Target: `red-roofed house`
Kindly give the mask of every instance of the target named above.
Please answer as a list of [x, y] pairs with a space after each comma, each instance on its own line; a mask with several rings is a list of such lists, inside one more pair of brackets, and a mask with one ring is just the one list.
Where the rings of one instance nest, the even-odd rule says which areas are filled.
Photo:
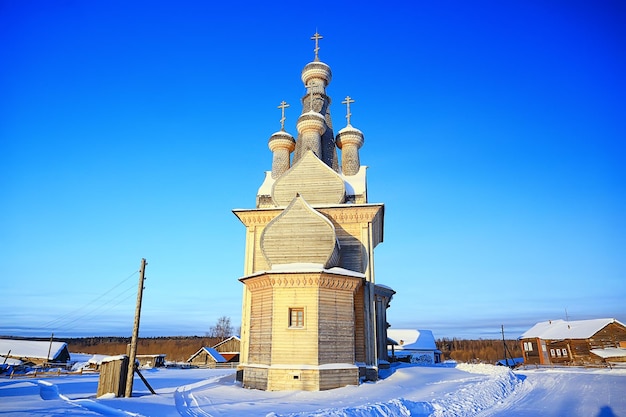
[[525, 364], [549, 365], [554, 364], [572, 365], [595, 364], [610, 362], [626, 361], [626, 325], [613, 318], [571, 321], [553, 320], [538, 323], [519, 337]]

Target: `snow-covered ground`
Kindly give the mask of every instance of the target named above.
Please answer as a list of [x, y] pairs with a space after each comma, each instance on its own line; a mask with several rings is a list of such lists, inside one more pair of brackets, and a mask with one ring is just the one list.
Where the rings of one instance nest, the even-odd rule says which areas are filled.
[[271, 392], [243, 389], [235, 380], [234, 370], [188, 369], [159, 369], [142, 371], [158, 395], [151, 395], [138, 377], [135, 381], [133, 398], [95, 398], [98, 382], [98, 374], [70, 375], [41, 378], [0, 379], [0, 414], [15, 416], [41, 415], [46, 416], [127, 416], [131, 415], [152, 416], [315, 416], [503, 416], [511, 417], [542, 416], [626, 417], [626, 369], [541, 368], [511, 371], [507, 368], [487, 365], [459, 365], [423, 366], [405, 364], [393, 367], [377, 382], [319, 392]]

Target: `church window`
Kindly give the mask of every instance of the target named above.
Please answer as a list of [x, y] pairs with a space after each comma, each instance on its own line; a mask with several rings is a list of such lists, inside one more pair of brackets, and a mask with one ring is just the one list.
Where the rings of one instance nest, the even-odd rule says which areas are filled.
[[289, 327], [292, 328], [300, 328], [304, 327], [304, 308], [300, 307], [296, 308], [290, 308], [289, 311]]

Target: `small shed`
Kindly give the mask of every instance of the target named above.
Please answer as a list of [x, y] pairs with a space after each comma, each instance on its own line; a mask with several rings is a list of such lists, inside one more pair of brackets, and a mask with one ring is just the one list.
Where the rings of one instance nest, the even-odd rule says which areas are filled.
[[213, 346], [213, 348], [219, 352], [227, 361], [229, 363], [235, 363], [239, 362], [240, 350], [240, 345], [241, 341], [238, 336], [232, 336]]
[[223, 364], [228, 362], [216, 349], [208, 347], [203, 347], [192, 355], [187, 361], [189, 363], [196, 366], [203, 367], [214, 367], [218, 364]]
[[387, 330], [388, 340], [388, 344], [391, 348], [389, 352], [390, 359], [398, 361], [400, 360], [412, 363], [425, 365], [439, 363], [441, 362], [441, 351], [437, 349], [433, 333], [429, 330], [405, 329], [390, 329]]
[[136, 355], [136, 361], [138, 361], [141, 368], [146, 368], [165, 367], [165, 362], [166, 354], [142, 354], [140, 355]]
[[626, 325], [613, 318], [570, 321], [560, 320], [553, 320], [537, 323], [519, 338], [521, 346], [525, 364], [550, 365], [554, 364], [569, 365], [600, 364], [610, 362], [626, 361], [626, 350], [624, 346], [626, 342]]
[[22, 339], [0, 339], [0, 355], [7, 358], [19, 360], [25, 363], [29, 362], [38, 365], [43, 365], [49, 363], [67, 363], [70, 359], [70, 354], [65, 342], [46, 341]]

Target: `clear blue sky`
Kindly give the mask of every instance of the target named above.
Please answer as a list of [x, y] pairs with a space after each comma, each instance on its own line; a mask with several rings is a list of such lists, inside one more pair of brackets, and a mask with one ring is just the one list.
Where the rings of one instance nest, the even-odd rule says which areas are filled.
[[500, 325], [514, 338], [539, 321], [569, 317], [575, 319], [614, 317], [626, 323], [626, 4], [620, 1], [406, 2], [322, 2], [306, 3], [228, 2], [28, 1], [0, 1], [0, 281], [2, 285], [0, 335], [131, 335], [140, 258], [148, 259], [140, 336], [204, 334], [223, 314], [237, 325], [240, 319], [245, 230], [230, 210], [255, 207], [255, 194], [272, 162], [267, 139], [280, 128], [279, 102], [288, 101], [286, 129], [293, 134], [304, 88], [299, 73], [313, 58], [312, 33], [322, 33], [320, 58], [332, 67], [333, 79], [328, 88], [335, 132], [345, 125], [343, 97], [353, 96], [352, 124], [366, 134], [360, 162], [368, 167], [369, 202], [385, 203], [385, 236], [375, 253], [376, 280], [397, 290], [388, 313], [391, 326], [432, 329], [436, 337], [499, 337]]

